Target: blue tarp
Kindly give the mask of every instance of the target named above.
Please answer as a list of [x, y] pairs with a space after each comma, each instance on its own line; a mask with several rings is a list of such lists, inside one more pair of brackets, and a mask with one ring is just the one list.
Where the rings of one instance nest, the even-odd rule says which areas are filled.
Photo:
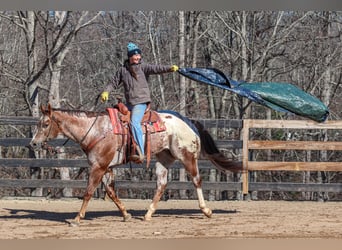
[[294, 114], [308, 118], [318, 122], [322, 122], [326, 120], [329, 113], [328, 109], [320, 100], [290, 83], [268, 82], [257, 82], [249, 83], [242, 81], [236, 81], [227, 76], [220, 70], [213, 68], [180, 68], [178, 72], [182, 75], [196, 81], [225, 89], [244, 97], [252, 101], [277, 111], [284, 112], [294, 113]]

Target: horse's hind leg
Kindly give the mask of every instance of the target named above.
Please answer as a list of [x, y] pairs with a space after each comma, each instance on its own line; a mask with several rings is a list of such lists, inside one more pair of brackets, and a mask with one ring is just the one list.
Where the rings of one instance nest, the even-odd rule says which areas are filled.
[[147, 212], [144, 217], [144, 220], [149, 221], [147, 220], [151, 220], [152, 216], [156, 210], [157, 206], [157, 204], [159, 201], [165, 190], [167, 183], [167, 178], [168, 172], [167, 168], [163, 166], [160, 162], [157, 162], [156, 165], [157, 184], [157, 188], [151, 204], [150, 205]]
[[208, 217], [209, 218], [211, 217], [212, 213], [211, 209], [207, 207], [204, 199], [203, 192], [201, 186], [201, 178], [198, 174], [197, 176], [191, 178], [193, 178], [192, 180], [196, 188], [198, 198], [199, 206], [204, 215]]
[[131, 219], [131, 214], [128, 213], [125, 207], [121, 201], [116, 194], [114, 187], [114, 180], [112, 179], [111, 181], [107, 182], [104, 181], [104, 186], [107, 194], [115, 204], [121, 212], [123, 217], [124, 222], [125, 221], [129, 221], [127, 220]]
[[205, 202], [201, 185], [202, 182], [201, 177], [199, 173], [197, 161], [196, 159], [191, 159], [193, 160], [189, 160], [183, 161], [183, 163], [187, 172], [190, 173], [192, 180], [193, 183], [196, 189], [198, 198], [199, 206], [204, 215], [208, 217], [209, 218], [211, 217], [212, 213], [211, 209], [207, 207]]

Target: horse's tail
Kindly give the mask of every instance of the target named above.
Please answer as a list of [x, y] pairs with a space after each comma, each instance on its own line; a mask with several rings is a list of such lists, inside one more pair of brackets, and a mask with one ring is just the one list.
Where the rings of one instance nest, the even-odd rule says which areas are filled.
[[224, 172], [229, 171], [234, 172], [238, 172], [242, 171], [242, 163], [237, 161], [233, 161], [229, 159], [219, 151], [212, 137], [209, 133], [204, 127], [201, 123], [195, 120], [191, 120], [192, 122], [196, 127], [199, 133], [201, 141], [201, 152], [203, 156], [207, 158], [213, 163], [216, 168]]

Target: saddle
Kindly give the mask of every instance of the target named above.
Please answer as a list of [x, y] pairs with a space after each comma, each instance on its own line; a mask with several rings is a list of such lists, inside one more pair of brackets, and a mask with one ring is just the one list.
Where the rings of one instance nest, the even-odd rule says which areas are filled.
[[[123, 102], [119, 102], [112, 108], [108, 108], [106, 109], [109, 115], [113, 128], [114, 134], [122, 135], [127, 143], [126, 155], [125, 164], [127, 161], [127, 157], [130, 153], [134, 153], [136, 149], [137, 144], [133, 138], [132, 132], [129, 125], [131, 117], [131, 113]], [[166, 130], [165, 124], [161, 119], [158, 113], [150, 108], [150, 104], [148, 104], [141, 123], [142, 129], [145, 136], [145, 147], [147, 166], [148, 168], [151, 158], [151, 134], [161, 132]]]

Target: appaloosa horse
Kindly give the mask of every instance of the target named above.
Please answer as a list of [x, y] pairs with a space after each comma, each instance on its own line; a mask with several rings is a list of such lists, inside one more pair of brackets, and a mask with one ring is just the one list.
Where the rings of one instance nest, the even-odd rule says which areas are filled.
[[[79, 144], [87, 156], [90, 167], [88, 182], [81, 209], [71, 224], [79, 225], [81, 219], [85, 217], [86, 208], [96, 188], [101, 181], [104, 174], [116, 166], [122, 165], [126, 161], [125, 150], [127, 142], [122, 135], [113, 133], [113, 125], [109, 117], [107, 112], [74, 111], [70, 110], [53, 109], [49, 104], [47, 107], [41, 106], [42, 115], [38, 123], [30, 145], [35, 148], [41, 146], [46, 142], [57, 137], [59, 135], [63, 135]], [[219, 169], [223, 171], [241, 171], [241, 165], [226, 158], [219, 152], [212, 138], [199, 122], [193, 121], [181, 116], [177, 112], [167, 111], [158, 113], [165, 127], [165, 131], [151, 134], [151, 146], [150, 151], [156, 158], [157, 189], [147, 212], [144, 217], [145, 220], [150, 220], [165, 189], [167, 184], [168, 169], [175, 160], [179, 160], [184, 165], [185, 169], [190, 176], [197, 191], [199, 206], [205, 216], [211, 217], [212, 213], [211, 209], [206, 206], [201, 187], [201, 178], [199, 174], [198, 161], [201, 153], [205, 156]], [[121, 212], [124, 220], [128, 220], [132, 217], [127, 211], [124, 205], [117, 196], [113, 186], [106, 183], [105, 188], [107, 193]]]

